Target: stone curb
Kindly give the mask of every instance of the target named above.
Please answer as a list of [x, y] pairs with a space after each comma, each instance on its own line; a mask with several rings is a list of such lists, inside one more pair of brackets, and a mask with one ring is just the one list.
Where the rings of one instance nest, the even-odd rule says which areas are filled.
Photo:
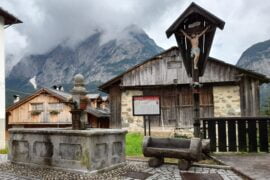
[[[227, 165], [217, 165], [205, 164], [193, 163], [192, 166], [197, 167], [203, 167], [208, 168], [221, 169], [232, 170], [232, 167]], [[129, 161], [145, 162], [148, 162], [148, 159], [143, 159], [128, 157], [129, 158], [125, 158]], [[174, 163], [167, 163], [169, 162], [163, 164], [173, 165], [177, 165]]]
[[131, 157], [126, 157], [126, 160], [131, 161], [145, 162], [148, 162], [148, 159], [135, 158]]
[[[232, 171], [234, 171], [234, 172], [248, 180], [253, 180], [253, 178], [252, 178], [241, 171], [232, 166], [230, 166]], [[214, 156], [208, 156], [211, 158], [215, 161], [223, 165], [229, 166], [223, 161], [218, 159]]]
[[60, 170], [73, 173], [77, 173], [87, 175], [94, 175], [105, 172], [106, 171], [112, 170], [117, 168], [125, 166], [127, 164], [126, 160], [125, 162], [110, 166], [111, 167], [108, 167], [97, 170], [89, 171], [91, 172], [84, 170], [79, 170], [67, 168], [57, 167], [48, 166], [44, 165], [33, 164], [29, 163], [25, 163], [9, 161], [11, 163], [20, 165], [24, 165], [35, 168], [45, 168], [57, 170]]
[[219, 165], [205, 164], [193, 163], [192, 166], [199, 167], [204, 167], [208, 168], [221, 169], [232, 170], [232, 167], [227, 165]]

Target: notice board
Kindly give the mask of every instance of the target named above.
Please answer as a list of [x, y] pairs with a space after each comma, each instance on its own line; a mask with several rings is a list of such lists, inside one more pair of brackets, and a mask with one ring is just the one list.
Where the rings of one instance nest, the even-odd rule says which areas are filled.
[[133, 96], [133, 115], [136, 116], [147, 116], [156, 115], [160, 115], [160, 96]]

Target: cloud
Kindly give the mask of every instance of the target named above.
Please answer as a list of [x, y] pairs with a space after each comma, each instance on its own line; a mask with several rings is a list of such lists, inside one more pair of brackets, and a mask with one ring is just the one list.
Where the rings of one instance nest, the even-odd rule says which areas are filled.
[[127, 1], [119, 0], [101, 0], [103, 1], [95, 0], [96, 1], [90, 0], [45, 0], [25, 0], [23, 1], [5, 0], [4, 5], [11, 9], [14, 14], [24, 21], [24, 23], [13, 28], [26, 39], [27, 45], [25, 49], [30, 53], [44, 53], [58, 44], [64, 41], [69, 45], [73, 45], [93, 33], [96, 29], [100, 29], [106, 32], [112, 36], [130, 24], [138, 24], [139, 26], [146, 27], [153, 21], [157, 20], [167, 7], [174, 2], [177, 2], [174, 0], [151, 0], [147, 1], [141, 0], [131, 0]]
[[[78, 42], [84, 39], [98, 29], [100, 29], [106, 32], [106, 41], [119, 34], [123, 28], [131, 24], [136, 24], [142, 27], [158, 44], [164, 48], [168, 48], [176, 44], [174, 38], [167, 39], [165, 35], [166, 30], [191, 2], [191, 0], [146, 0], [56, 0], [23, 0], [19, 1], [13, 0], [1, 0], [1, 6], [20, 18], [24, 23], [6, 29], [7, 36], [6, 41], [7, 52], [21, 55], [32, 53], [44, 53], [64, 41], [67, 45], [73, 46]], [[268, 22], [270, 15], [270, 1], [240, 0], [236, 1], [232, 0], [221, 1], [217, 0], [197, 0], [196, 3], [218, 16], [226, 22], [224, 31], [217, 31], [212, 50], [211, 55], [231, 63], [235, 63], [245, 49], [255, 43], [269, 39], [270, 25]]]
[[[247, 48], [256, 43], [270, 39], [270, 25], [269, 21], [270, 15], [270, 1], [264, 0], [260, 1], [252, 0], [228, 0], [224, 1], [214, 0], [198, 0], [194, 2], [201, 6], [225, 21], [225, 27], [223, 31], [217, 30], [212, 49], [211, 50], [210, 55], [230, 63], [235, 64], [240, 57], [240, 56]], [[164, 35], [162, 34], [172, 23], [188, 6], [192, 1], [188, 0], [186, 1], [180, 1], [176, 3], [172, 6], [170, 10], [163, 14], [162, 19], [160, 24], [152, 24], [152, 28], [147, 31], [161, 46], [167, 48], [173, 45], [177, 45], [173, 37], [168, 41]], [[155, 30], [159, 28], [159, 32]]]

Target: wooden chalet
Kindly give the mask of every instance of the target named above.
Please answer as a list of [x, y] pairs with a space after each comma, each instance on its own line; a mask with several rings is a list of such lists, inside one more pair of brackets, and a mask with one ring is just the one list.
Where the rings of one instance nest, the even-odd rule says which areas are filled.
[[102, 96], [101, 98], [100, 94], [96, 93], [91, 93], [93, 94], [88, 94], [86, 95], [89, 100], [89, 106], [96, 108], [99, 107], [102, 102]]
[[30, 95], [8, 107], [6, 111], [7, 114], [8, 124], [9, 127], [56, 127], [71, 126], [71, 116], [70, 112], [71, 108], [68, 102], [72, 98], [71, 94], [61, 91], [53, 89], [47, 88], [43, 88], [39, 90]]
[[[15, 103], [7, 108], [6, 112], [7, 120], [7, 125], [6, 129], [13, 127], [27, 128], [30, 127], [32, 128], [37, 127], [64, 127], [71, 126], [72, 122], [71, 115], [71, 106], [70, 101], [72, 98], [71, 94], [60, 90], [48, 88], [43, 88], [38, 90], [31, 95], [24, 98]], [[96, 107], [100, 105], [98, 104], [107, 103], [107, 98], [103, 103], [103, 101], [99, 94], [88, 94], [89, 102], [87, 109], [89, 123], [90, 127], [101, 128], [109, 128], [109, 112], [106, 108]]]
[[97, 108], [89, 107], [86, 110], [88, 114], [88, 121], [91, 128], [109, 128], [110, 122], [109, 124], [110, 113], [108, 109]]
[[[173, 47], [135, 66], [118, 76], [110, 80], [99, 87], [103, 91], [109, 94], [110, 100], [110, 109], [111, 113], [110, 120], [110, 127], [137, 129], [143, 128], [143, 117], [137, 116], [133, 116], [132, 109], [132, 96], [143, 95], [157, 95], [161, 97], [161, 116], [149, 116], [152, 127], [162, 127], [193, 128], [192, 111], [192, 105], [191, 78], [189, 78], [184, 67], [182, 58], [177, 47]], [[209, 57], [204, 76], [199, 79], [203, 86], [200, 92], [200, 117], [207, 117], [245, 116], [259, 116], [259, 91], [260, 85], [270, 80], [264, 75], [244, 69], [238, 67], [213, 58]]]

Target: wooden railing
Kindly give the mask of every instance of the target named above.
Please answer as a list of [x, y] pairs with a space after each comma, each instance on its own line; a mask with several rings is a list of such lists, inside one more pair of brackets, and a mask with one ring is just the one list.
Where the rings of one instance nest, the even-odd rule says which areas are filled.
[[238, 151], [245, 152], [269, 152], [269, 139], [270, 121], [270, 117], [221, 117], [217, 118], [201, 118], [201, 125], [203, 137], [210, 139], [210, 143], [211, 151], [216, 152], [214, 151], [225, 152], [230, 151], [234, 152]]

